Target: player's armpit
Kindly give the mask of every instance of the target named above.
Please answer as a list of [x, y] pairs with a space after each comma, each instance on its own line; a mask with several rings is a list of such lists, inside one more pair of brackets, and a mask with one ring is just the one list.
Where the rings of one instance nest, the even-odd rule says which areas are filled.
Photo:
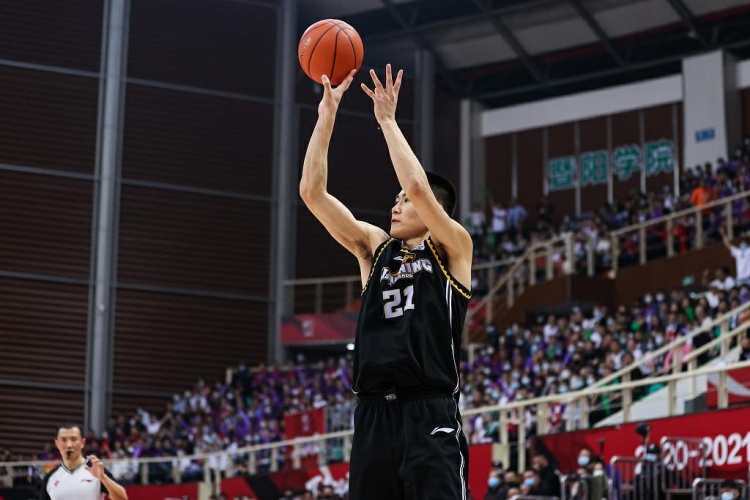
[[368, 223], [356, 219], [349, 209], [333, 196], [326, 192], [313, 195], [303, 196], [303, 200], [310, 211], [321, 223], [336, 241], [359, 259], [368, 259], [376, 247], [388, 238], [387, 233], [381, 229]]

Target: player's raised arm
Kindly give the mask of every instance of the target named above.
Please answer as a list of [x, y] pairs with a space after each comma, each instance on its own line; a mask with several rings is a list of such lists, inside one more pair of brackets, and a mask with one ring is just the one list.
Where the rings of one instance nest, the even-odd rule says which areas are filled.
[[306, 152], [300, 184], [300, 195], [306, 206], [336, 240], [359, 259], [369, 260], [376, 247], [389, 236], [381, 229], [356, 219], [349, 209], [327, 191], [328, 163], [328, 150], [339, 104], [344, 93], [350, 85], [354, 76], [353, 70], [346, 79], [334, 89], [329, 79], [323, 75], [324, 93], [318, 108], [319, 116]]
[[390, 63], [386, 68], [385, 87], [379, 80], [375, 72], [371, 69], [370, 73], [374, 86], [372, 90], [362, 83], [362, 88], [374, 102], [374, 113], [385, 137], [393, 165], [401, 187], [414, 205], [419, 216], [427, 227], [433, 240], [442, 246], [448, 255], [451, 269], [456, 278], [468, 287], [471, 281], [472, 240], [465, 228], [451, 217], [439, 203], [431, 188], [424, 170], [396, 122], [395, 115], [403, 75], [403, 71], [399, 71], [394, 82]]

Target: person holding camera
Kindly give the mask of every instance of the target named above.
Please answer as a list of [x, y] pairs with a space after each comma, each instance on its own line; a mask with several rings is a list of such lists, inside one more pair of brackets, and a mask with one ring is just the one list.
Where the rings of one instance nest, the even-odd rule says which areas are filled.
[[641, 469], [634, 479], [635, 498], [659, 500], [666, 498], [662, 489], [662, 477], [664, 473], [660, 447], [656, 444], [651, 443], [647, 446], [641, 466]]

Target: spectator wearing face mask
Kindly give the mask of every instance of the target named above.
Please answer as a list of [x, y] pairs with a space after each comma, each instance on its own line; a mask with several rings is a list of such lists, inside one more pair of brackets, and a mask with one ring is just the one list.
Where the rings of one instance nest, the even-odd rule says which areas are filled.
[[717, 500], [737, 500], [741, 498], [741, 486], [733, 480], [727, 479], [721, 483], [720, 490], [720, 494]]
[[490, 474], [488, 480], [488, 489], [484, 496], [484, 500], [506, 500], [507, 490], [502, 479], [501, 474], [493, 470]]
[[[599, 500], [606, 499], [608, 495], [608, 485], [604, 465], [598, 457], [593, 457], [589, 449], [582, 449], [577, 459], [578, 465], [577, 474], [581, 482], [574, 484], [571, 494], [574, 498], [578, 498], [584, 500]], [[587, 496], [583, 497], [583, 489], [578, 486], [584, 483], [586, 486], [585, 491]]]
[[520, 490], [522, 495], [530, 496], [533, 495], [539, 495], [540, 493], [539, 489], [540, 479], [538, 473], [534, 470], [526, 470], [523, 474], [523, 480], [520, 486]]

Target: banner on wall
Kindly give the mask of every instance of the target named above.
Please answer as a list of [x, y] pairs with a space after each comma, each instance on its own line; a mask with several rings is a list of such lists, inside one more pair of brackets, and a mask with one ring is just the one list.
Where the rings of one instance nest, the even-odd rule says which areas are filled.
[[355, 335], [358, 312], [345, 312], [318, 314], [300, 314], [283, 320], [281, 328], [281, 341], [284, 346], [297, 345], [328, 344], [337, 344], [353, 342]]
[[285, 431], [286, 429], [285, 439], [293, 439], [297, 437], [306, 437], [325, 434], [326, 430], [326, 417], [325, 408], [320, 408], [284, 415]]
[[[699, 438], [704, 441], [703, 457], [698, 457], [699, 464], [707, 467], [709, 477], [730, 478], [746, 478], [750, 461], [750, 430], [747, 425], [750, 420], [750, 406], [741, 408], [707, 412], [670, 418], [651, 420], [651, 442], [658, 442], [662, 437], [679, 438]], [[586, 448], [599, 455], [600, 443], [604, 446], [603, 458], [607, 464], [613, 456], [643, 456], [643, 448], [641, 437], [634, 431], [639, 422], [616, 426], [544, 436], [539, 438], [550, 453], [557, 459], [559, 468], [564, 473], [577, 469], [577, 457], [581, 449]], [[679, 440], [662, 449], [662, 458], [666, 463], [673, 464], [678, 468], [684, 468], [689, 460], [695, 458], [688, 450], [687, 445], [681, 445]]]
[[585, 152], [578, 157], [572, 156], [555, 157], [549, 160], [548, 167], [548, 185], [550, 191], [558, 191], [575, 188], [579, 179], [582, 187], [607, 184], [610, 172], [614, 180], [627, 181], [636, 173], [644, 169], [646, 177], [674, 171], [675, 151], [673, 140], [661, 139], [657, 141], [646, 142], [643, 148], [638, 144], [625, 145], [615, 148], [612, 152], [604, 150]]

